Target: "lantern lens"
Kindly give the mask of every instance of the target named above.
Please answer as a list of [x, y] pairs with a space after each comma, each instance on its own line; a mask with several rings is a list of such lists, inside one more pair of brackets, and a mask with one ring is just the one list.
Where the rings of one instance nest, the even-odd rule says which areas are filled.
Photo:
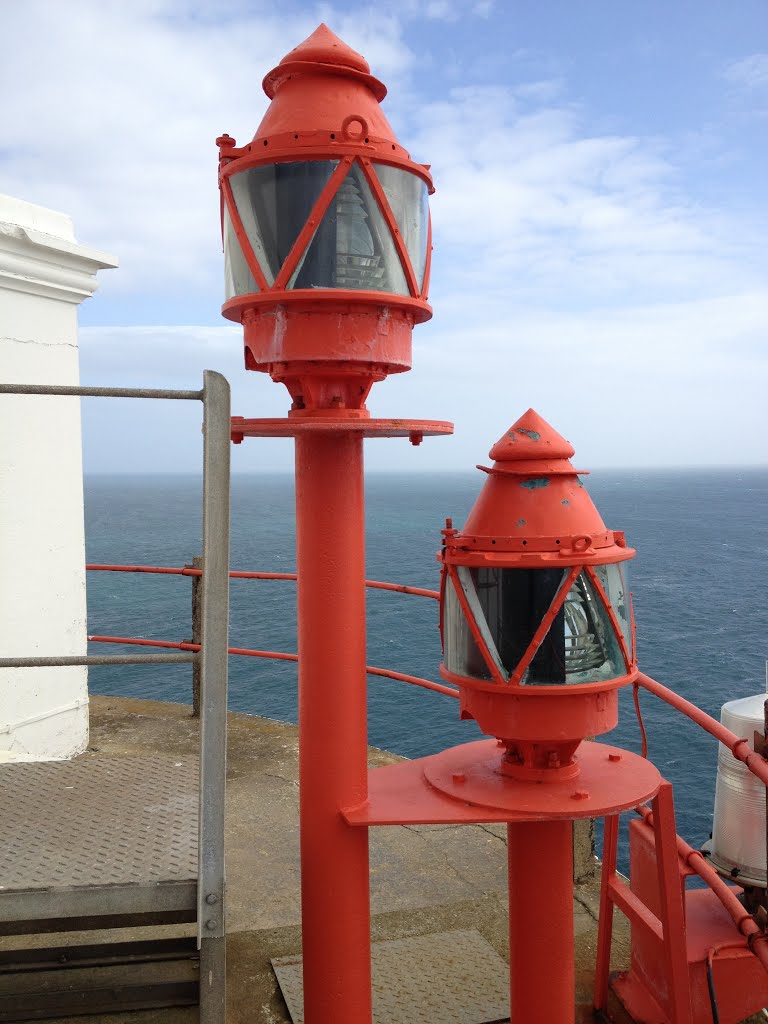
[[[229, 180], [237, 212], [250, 245], [267, 281], [271, 285], [309, 217], [313, 207], [338, 164], [337, 160], [321, 160], [271, 164], [254, 167], [231, 176]], [[239, 248], [237, 241], [233, 238], [233, 244]]]
[[353, 163], [340, 186], [289, 282], [288, 288], [332, 288], [377, 291], [408, 296], [409, 291], [402, 265], [389, 228], [360, 166]]
[[[375, 291], [401, 295], [411, 294], [392, 232], [360, 165], [355, 162], [349, 170], [299, 259], [287, 285], [288, 289], [334, 289]], [[254, 167], [230, 176], [229, 181], [236, 211], [249, 245], [269, 286], [273, 284], [339, 162], [333, 159], [270, 164]], [[387, 165], [373, 165], [412, 263], [419, 291], [423, 286], [427, 257], [429, 215], [426, 183], [413, 174]], [[227, 297], [259, 291], [233, 226], [229, 209], [224, 205], [224, 233]]]
[[604, 565], [595, 565], [593, 569], [603, 588], [614, 612], [621, 629], [627, 650], [631, 652], [633, 645], [631, 617], [631, 605], [628, 574], [629, 566], [627, 562]]
[[[458, 566], [457, 574], [466, 602], [498, 676], [511, 677], [524, 657], [542, 622], [560, 594], [570, 572], [559, 569], [503, 569], [471, 568]], [[607, 681], [624, 675], [628, 669], [609, 615], [588, 575], [583, 570], [573, 582], [562, 605], [554, 615], [547, 631], [519, 680], [521, 685], [558, 685]], [[451, 673], [489, 681], [494, 675], [476, 640], [451, 581], [445, 588], [444, 622], [445, 666]], [[623, 581], [619, 565], [607, 565], [598, 576], [623, 632], [626, 625], [615, 601], [621, 599], [628, 631], [629, 621]]]
[[381, 184], [406, 246], [419, 287], [423, 288], [427, 254], [429, 218], [428, 191], [426, 184], [421, 178], [407, 171], [389, 165], [374, 164], [374, 170]]
[[227, 300], [238, 294], [254, 293], [259, 291], [258, 286], [248, 265], [239, 242], [236, 236], [229, 211], [225, 203], [223, 210], [223, 234], [225, 285], [225, 295]]

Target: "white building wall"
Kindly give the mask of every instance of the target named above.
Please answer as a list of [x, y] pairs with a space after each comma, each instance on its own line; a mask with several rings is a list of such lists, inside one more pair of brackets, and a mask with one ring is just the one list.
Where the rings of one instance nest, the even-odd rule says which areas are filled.
[[[0, 657], [75, 655], [86, 653], [85, 551], [84, 542], [80, 399], [65, 397], [0, 395]], [[77, 306], [96, 289], [96, 271], [117, 265], [111, 257], [76, 244], [70, 217], [0, 195], [0, 383], [78, 385]], [[48, 760], [69, 758], [85, 749], [88, 741], [87, 669], [79, 667], [0, 669], [0, 760]]]

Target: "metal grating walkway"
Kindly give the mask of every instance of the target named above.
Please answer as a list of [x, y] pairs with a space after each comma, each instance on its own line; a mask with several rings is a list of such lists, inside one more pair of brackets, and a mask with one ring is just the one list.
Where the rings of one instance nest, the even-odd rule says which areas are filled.
[[[372, 947], [373, 1024], [501, 1024], [509, 1021], [509, 967], [477, 931], [459, 930], [376, 943]], [[304, 1024], [301, 956], [273, 959], [272, 964], [294, 1024]]]
[[[83, 911], [120, 912], [124, 907], [109, 897], [129, 888], [156, 891], [166, 883], [187, 889], [183, 900], [178, 892], [173, 903], [194, 905], [190, 883], [196, 888], [198, 835], [198, 762], [196, 758], [174, 759], [163, 757], [94, 757], [67, 762], [4, 764], [0, 768], [0, 921], [15, 920], [21, 910], [34, 919], [58, 910], [66, 915], [78, 913], [77, 898], [88, 890], [92, 896]], [[93, 892], [101, 889], [103, 909], [93, 908]]]

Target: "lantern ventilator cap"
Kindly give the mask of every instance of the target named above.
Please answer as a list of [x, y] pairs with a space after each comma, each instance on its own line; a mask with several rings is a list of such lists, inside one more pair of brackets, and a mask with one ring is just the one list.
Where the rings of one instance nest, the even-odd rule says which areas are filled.
[[337, 74], [363, 81], [371, 90], [379, 103], [385, 98], [387, 91], [383, 83], [371, 75], [369, 65], [363, 56], [352, 49], [322, 22], [315, 31], [305, 40], [283, 57], [278, 66], [268, 73], [263, 80], [263, 89], [271, 100], [282, 82], [303, 72]]
[[534, 461], [552, 463], [565, 461], [567, 465], [559, 469], [551, 465], [547, 472], [586, 473], [573, 469], [567, 461], [576, 453], [573, 446], [565, 439], [533, 409], [528, 409], [496, 443], [489, 452], [489, 456], [496, 464], [493, 471], [529, 473], [531, 467], [507, 465]]
[[556, 563], [562, 565], [607, 563], [631, 558], [635, 553], [625, 545], [624, 533], [608, 530], [579, 478], [585, 471], [575, 469], [569, 460], [574, 454], [574, 447], [536, 412], [529, 408], [504, 434], [490, 450], [493, 468], [479, 466], [488, 478], [462, 530], [453, 532], [447, 543], [447, 557], [468, 564], [543, 565]]

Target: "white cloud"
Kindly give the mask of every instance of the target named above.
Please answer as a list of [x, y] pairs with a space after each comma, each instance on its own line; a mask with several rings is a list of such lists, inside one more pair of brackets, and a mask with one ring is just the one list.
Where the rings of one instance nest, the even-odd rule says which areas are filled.
[[756, 53], [729, 64], [724, 70], [724, 77], [733, 85], [748, 91], [760, 91], [768, 89], [768, 53]]
[[[0, 67], [4, 144], [0, 149], [0, 191], [71, 213], [81, 240], [120, 255], [122, 271], [106, 286], [111, 290], [198, 288], [220, 277], [216, 136], [225, 130], [242, 142], [251, 138], [268, 103], [260, 87], [263, 74], [318, 25], [319, 17], [312, 11], [286, 19], [268, 4], [229, 4], [212, 19], [192, 0], [144, 0], [128, 4], [112, 0], [31, 0], [24, 4], [0, 4], [0, 31], [4, 52]], [[407, 69], [412, 55], [400, 38], [397, 19], [370, 11], [363, 17], [338, 16], [329, 7], [323, 11], [351, 45], [364, 51], [378, 72], [395, 81]]]
[[[562, 311], [534, 307], [516, 308], [478, 296], [477, 305], [466, 310], [466, 295], [444, 303], [438, 319], [414, 332], [414, 369], [374, 386], [369, 405], [374, 415], [455, 420], [455, 438], [429, 440], [413, 455], [401, 441], [376, 441], [367, 446], [368, 467], [391, 469], [468, 469], [484, 458], [493, 441], [531, 404], [576, 445], [578, 466], [764, 464], [768, 411], [763, 392], [768, 373], [768, 293], [765, 289], [714, 298], [606, 310]], [[235, 415], [284, 416], [289, 406], [287, 392], [264, 375], [243, 370], [241, 332], [231, 327], [88, 328], [81, 336], [83, 379], [91, 383], [197, 387], [205, 367], [222, 371], [232, 382]], [[86, 464], [104, 471], [110, 464], [140, 471], [147, 463], [166, 471], [193, 470], [200, 453], [196, 421], [184, 431], [177, 408], [152, 409], [139, 434], [131, 424], [135, 411], [107, 405], [88, 410]], [[234, 464], [239, 471], [288, 467], [291, 456], [285, 442], [250, 440], [235, 451]], [[145, 439], [150, 421], [156, 434], [173, 438], [165, 451]]]
[[[0, 93], [15, 97], [4, 109], [6, 147], [0, 151], [0, 190], [71, 213], [80, 240], [119, 255], [122, 268], [104, 278], [104, 295], [121, 291], [139, 306], [152, 293], [184, 297], [219, 293], [221, 275], [214, 137], [225, 130], [241, 141], [251, 137], [267, 104], [260, 85], [263, 74], [323, 19], [365, 56], [391, 89], [385, 113], [416, 159], [431, 161], [438, 190], [432, 202], [435, 237], [432, 296], [437, 318], [414, 333], [415, 370], [375, 387], [370, 405], [381, 414], [457, 419], [456, 441], [433, 441], [406, 464], [462, 467], [473, 463], [529, 403], [567, 433], [584, 422], [594, 464], [619, 462], [625, 449], [631, 462], [766, 461], [756, 439], [764, 425], [765, 340], [768, 335], [763, 246], [756, 227], [693, 201], [681, 172], [676, 140], [597, 130], [592, 116], [541, 58], [521, 81], [519, 66], [496, 66], [497, 84], [464, 86], [440, 97], [420, 91], [416, 54], [404, 41], [410, 19], [450, 18], [457, 5], [435, 1], [428, 10], [410, 0], [389, 7], [340, 11], [326, 4], [286, 20], [267, 4], [233, 0], [210, 17], [192, 0], [68, 0], [30, 0], [24, 5], [0, 4], [0, 35], [6, 42]], [[232, 378], [236, 413], [280, 416], [288, 408], [283, 389], [243, 369], [240, 328], [172, 327], [93, 328], [82, 333], [83, 376], [90, 381], [195, 386], [205, 365], [223, 370]], [[732, 409], [753, 431], [738, 453], [719, 432], [702, 444], [712, 412]], [[147, 441], [146, 454], [169, 468], [190, 468], [197, 434], [161, 451]], [[765, 54], [731, 64], [729, 81], [758, 87]], [[401, 465], [403, 446], [385, 441], [369, 446], [371, 464]], [[90, 416], [89, 457], [105, 469], [101, 411]], [[127, 466], [137, 434], [126, 426], [114, 443]], [[259, 459], [241, 451], [236, 459], [255, 467]]]
[[435, 228], [435, 299], [440, 295], [441, 282], [454, 294], [462, 281], [470, 288], [500, 289], [516, 301], [554, 293], [556, 303], [607, 304], [638, 298], [655, 299], [728, 292], [762, 280], [762, 243], [754, 232], [693, 201], [684, 191], [671, 144], [661, 139], [588, 133], [585, 113], [573, 105], [521, 105], [516, 88], [474, 86], [455, 90], [443, 100], [426, 105], [417, 113], [410, 141], [413, 149], [431, 156], [438, 189], [432, 203]]
[[448, 0], [431, 0], [424, 6], [424, 13], [427, 18], [434, 20], [441, 20], [453, 22], [458, 20], [459, 14], [455, 4], [448, 2]]

